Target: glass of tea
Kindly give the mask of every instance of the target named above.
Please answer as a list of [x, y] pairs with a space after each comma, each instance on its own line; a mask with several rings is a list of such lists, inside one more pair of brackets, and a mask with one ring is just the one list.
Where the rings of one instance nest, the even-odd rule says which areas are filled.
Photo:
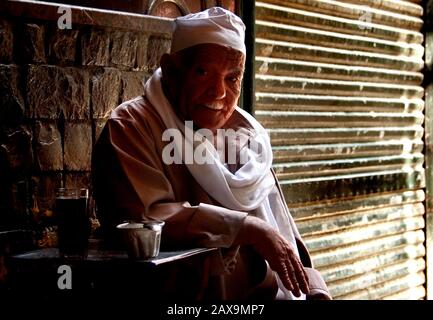
[[58, 246], [61, 257], [68, 258], [83, 258], [87, 257], [88, 243], [91, 228], [90, 219], [88, 212], [88, 189], [61, 188], [56, 191], [55, 211], [58, 229]]

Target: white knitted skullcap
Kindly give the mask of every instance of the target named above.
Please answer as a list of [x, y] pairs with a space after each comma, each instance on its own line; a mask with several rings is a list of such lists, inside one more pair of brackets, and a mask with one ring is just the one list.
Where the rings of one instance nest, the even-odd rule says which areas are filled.
[[175, 27], [172, 38], [171, 51], [173, 53], [198, 44], [213, 43], [231, 47], [246, 54], [246, 49], [244, 41], [245, 37], [245, 26], [241, 19], [233, 13], [220, 7], [214, 7], [201, 12], [189, 14], [175, 19]]

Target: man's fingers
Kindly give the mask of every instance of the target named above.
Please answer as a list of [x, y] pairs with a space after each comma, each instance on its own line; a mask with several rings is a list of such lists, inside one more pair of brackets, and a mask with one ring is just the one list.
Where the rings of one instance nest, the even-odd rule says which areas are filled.
[[268, 261], [272, 269], [277, 272], [285, 288], [293, 293], [296, 297], [300, 297], [302, 293], [309, 293], [308, 277], [298, 257], [293, 250], [288, 242], [283, 238], [277, 235], [274, 243], [273, 241], [271, 246], [258, 247], [259, 251], [265, 259], [270, 258]]
[[282, 274], [280, 275], [280, 279], [281, 279], [284, 285], [289, 291], [293, 291], [294, 289], [290, 278], [288, 269], [287, 268], [285, 263], [283, 262], [281, 270]]
[[309, 284], [309, 278], [307, 273], [304, 267], [302, 266], [303, 273], [306, 284], [306, 287], [307, 291], [303, 293], [308, 293], [310, 291]]
[[299, 287], [302, 292], [307, 293], [309, 292], [308, 279], [308, 278], [302, 265], [297, 257], [296, 257], [292, 255], [290, 258], [291, 262], [294, 267], [294, 273], [296, 276]]
[[289, 276], [292, 284], [293, 285], [293, 289], [292, 291], [295, 296], [298, 297], [301, 295], [300, 287], [297, 278], [297, 273], [294, 268], [294, 267], [290, 258], [285, 261], [287, 262], [286, 264], [289, 272]]

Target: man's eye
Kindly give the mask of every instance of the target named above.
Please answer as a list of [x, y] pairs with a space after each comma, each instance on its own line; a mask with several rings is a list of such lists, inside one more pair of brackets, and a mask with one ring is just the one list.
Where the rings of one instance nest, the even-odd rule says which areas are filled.
[[234, 82], [232, 83], [238, 82], [239, 78], [235, 76], [232, 76], [227, 79], [232, 82]]
[[199, 75], [203, 75], [201, 76], [207, 75], [207, 71], [205, 69], [198, 67], [197, 69], [196, 67], [196, 73]]

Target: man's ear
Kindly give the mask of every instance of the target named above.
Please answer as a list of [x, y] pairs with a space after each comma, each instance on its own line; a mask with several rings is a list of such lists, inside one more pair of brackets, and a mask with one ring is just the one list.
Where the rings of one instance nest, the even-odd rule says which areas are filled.
[[177, 56], [172, 54], [168, 54], [166, 53], [161, 56], [160, 63], [162, 74], [162, 78], [169, 81], [173, 79], [173, 75], [174, 76], [178, 73], [179, 69], [179, 60]]
[[162, 75], [161, 81], [163, 90], [168, 99], [173, 103], [175, 103], [171, 100], [178, 96], [177, 90], [178, 86], [178, 79], [180, 75], [180, 66], [179, 57], [175, 54], [163, 54], [160, 60], [160, 64]]

